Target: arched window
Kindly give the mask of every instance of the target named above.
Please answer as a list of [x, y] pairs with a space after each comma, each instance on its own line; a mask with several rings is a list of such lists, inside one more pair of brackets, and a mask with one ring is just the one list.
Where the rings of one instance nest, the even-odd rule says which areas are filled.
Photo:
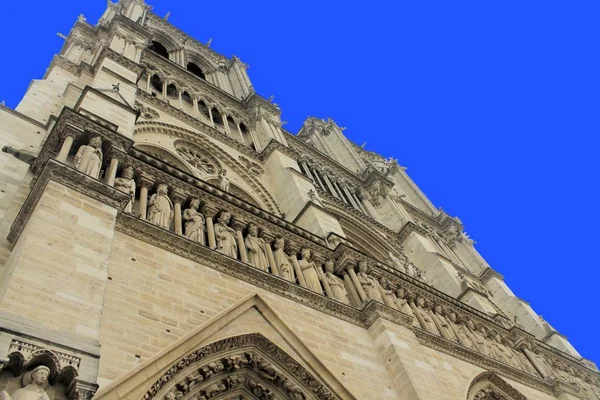
[[150, 80], [150, 84], [152, 88], [156, 90], [158, 93], [158, 94], [162, 95], [163, 91], [163, 83], [161, 79], [158, 75], [153, 75]]
[[187, 70], [204, 80], [206, 79], [206, 77], [203, 71], [199, 66], [194, 63], [191, 62], [187, 64]]
[[497, 375], [488, 371], [477, 376], [472, 382], [468, 390], [467, 400], [528, 400], [525, 396]]
[[213, 107], [211, 111], [212, 112], [213, 122], [217, 125], [223, 126], [223, 121], [222, 117], [220, 113], [217, 109]]
[[187, 92], [183, 92], [182, 97], [183, 102], [190, 105], [193, 105], [193, 101], [191, 95]]
[[174, 85], [176, 84], [169, 84], [167, 87], [167, 96], [171, 99], [178, 99], [178, 91], [176, 86]]
[[243, 135], [247, 135], [249, 133], [248, 129], [244, 123], [240, 123], [240, 129]]
[[167, 59], [169, 59], [169, 53], [166, 47], [159, 42], [157, 41], [152, 41], [152, 45], [150, 48], [150, 50], [159, 55]]
[[184, 91], [181, 96], [182, 100], [182, 109], [187, 113], [190, 115], [194, 115], [194, 108], [193, 101], [191, 95], [187, 92]]
[[202, 115], [208, 120], [210, 120], [210, 115], [209, 110], [206, 104], [203, 100], [200, 100], [198, 103], [198, 107], [201, 114]]

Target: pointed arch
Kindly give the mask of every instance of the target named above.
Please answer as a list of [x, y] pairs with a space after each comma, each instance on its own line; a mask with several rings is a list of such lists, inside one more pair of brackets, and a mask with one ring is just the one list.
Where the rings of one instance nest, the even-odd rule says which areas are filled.
[[477, 376], [470, 384], [467, 395], [467, 400], [529, 400], [521, 393], [496, 374], [488, 371]]
[[179, 169], [193, 176], [197, 176], [197, 175], [187, 162], [183, 158], [176, 154], [160, 146], [154, 144], [146, 143], [136, 143], [134, 147], [156, 158], [169, 164], [174, 167]]

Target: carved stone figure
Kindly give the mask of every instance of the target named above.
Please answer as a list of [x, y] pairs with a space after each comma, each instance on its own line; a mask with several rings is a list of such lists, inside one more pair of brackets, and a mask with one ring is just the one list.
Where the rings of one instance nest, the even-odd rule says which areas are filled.
[[391, 308], [398, 309], [398, 307], [395, 296], [394, 292], [391, 288], [390, 282], [383, 277], [379, 277], [379, 285], [382, 298], [385, 304]]
[[280, 237], [275, 240], [274, 247], [274, 258], [278, 268], [280, 276], [285, 279], [291, 282], [295, 282], [293, 270], [292, 263], [289, 256], [285, 252], [285, 242], [284, 238]]
[[216, 396], [221, 393], [227, 390], [227, 388], [224, 384], [218, 383], [211, 385], [206, 389], [206, 394], [207, 398], [211, 398]]
[[130, 201], [125, 208], [124, 211], [131, 214], [133, 208], [135, 197], [136, 186], [134, 178], [134, 171], [132, 167], [126, 167], [123, 171], [121, 177], [115, 179], [114, 185], [115, 189], [119, 190], [131, 196], [131, 200]]
[[423, 297], [419, 296], [416, 300], [417, 301], [410, 304], [416, 317], [419, 321], [422, 329], [427, 331], [438, 335], [440, 334], [435, 324], [429, 311], [426, 306], [426, 302]]
[[500, 335], [496, 333], [497, 334], [492, 334], [488, 342], [489, 347], [491, 355], [497, 360], [513, 366], [516, 366], [512, 360], [507, 357], [507, 353], [504, 348], [502, 344]]
[[412, 309], [408, 303], [406, 299], [408, 293], [407, 293], [406, 289], [402, 288], [403, 287], [398, 287], [396, 291], [396, 300], [399, 310], [413, 317], [413, 326], [421, 326], [416, 318]]
[[301, 258], [299, 261], [300, 268], [304, 276], [308, 288], [318, 293], [322, 294], [323, 290], [321, 286], [316, 264], [311, 260], [311, 253], [310, 249], [304, 248], [301, 251]]
[[154, 224], [165, 229], [169, 229], [172, 220], [174, 215], [172, 202], [168, 196], [168, 188], [166, 184], [159, 184], [156, 193], [152, 195], [149, 202], [148, 215], [148, 220]]
[[12, 397], [8, 395], [8, 393], [4, 391], [0, 392], [0, 398], [4, 400], [50, 400], [49, 397], [45, 391], [45, 389], [48, 384], [48, 380], [50, 373], [50, 369], [44, 365], [40, 365], [30, 372], [25, 373], [22, 379], [23, 388], [17, 390], [13, 393]]
[[368, 274], [368, 266], [365, 260], [358, 263], [359, 268], [359, 272], [356, 274], [359, 281], [368, 298], [383, 303], [383, 300], [377, 279], [372, 276]]
[[397, 257], [390, 251], [388, 254], [389, 255], [389, 259], [388, 259], [392, 266], [398, 270], [403, 273], [406, 273], [406, 268], [405, 270], [404, 262]]
[[451, 326], [459, 343], [464, 346], [468, 348], [473, 349], [474, 345], [467, 328], [464, 324], [459, 322], [457, 314], [454, 312], [450, 312], [448, 318], [452, 324]]
[[251, 224], [248, 229], [248, 234], [245, 239], [245, 244], [248, 254], [248, 262], [255, 267], [260, 269], [267, 272], [269, 267], [266, 250], [266, 244], [263, 239], [258, 237], [258, 226]]
[[231, 214], [228, 212], [222, 212], [217, 222], [214, 226], [217, 247], [217, 251], [230, 257], [237, 258], [238, 252], [237, 244], [235, 235], [236, 235], [235, 230], [228, 226], [231, 219]]
[[442, 305], [436, 304], [434, 308], [434, 312], [432, 316], [436, 325], [438, 329], [441, 334], [445, 339], [453, 341], [458, 341], [451, 326], [451, 324], [443, 314]]
[[227, 170], [223, 169], [222, 169], [219, 175], [219, 188], [224, 191], [229, 193], [230, 187], [230, 183], [229, 178], [225, 175], [227, 175]]
[[[486, 337], [485, 336], [485, 328], [481, 327], [480, 330], [477, 330], [472, 320], [468, 320], [466, 324], [473, 342], [478, 351], [486, 356], [490, 356], [490, 352]], [[483, 331], [483, 334], [480, 332]]]
[[205, 245], [205, 218], [201, 213], [197, 211], [200, 204], [199, 199], [193, 198], [190, 203], [190, 208], [184, 210], [183, 214], [183, 218], [185, 222], [185, 236], [191, 240]]
[[330, 287], [332, 292], [335, 299], [345, 304], [349, 304], [348, 293], [345, 285], [343, 280], [334, 274], [334, 262], [331, 260], [327, 260], [325, 263], [325, 277]]
[[73, 165], [78, 171], [97, 179], [99, 176], [103, 159], [103, 155], [101, 147], [102, 141], [100, 137], [95, 137], [90, 140], [88, 145], [82, 145], [78, 150], [75, 156]]

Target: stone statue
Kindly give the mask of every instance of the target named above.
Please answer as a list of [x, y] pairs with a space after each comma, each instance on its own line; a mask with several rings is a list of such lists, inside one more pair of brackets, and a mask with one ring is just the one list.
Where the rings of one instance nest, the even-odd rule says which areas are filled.
[[129, 166], [124, 169], [122, 173], [121, 177], [115, 179], [114, 187], [118, 190], [123, 192], [131, 196], [131, 200], [130, 201], [125, 208], [124, 211], [131, 214], [134, 205], [135, 197], [136, 186], [134, 178], [134, 172], [133, 168]]
[[46, 385], [47, 387], [50, 373], [50, 369], [44, 365], [40, 365], [30, 372], [25, 373], [22, 380], [24, 387], [15, 391], [11, 397], [8, 393], [4, 391], [0, 392], [0, 399], [7, 400], [50, 400], [49, 397], [45, 391]]
[[159, 184], [156, 193], [152, 195], [149, 202], [148, 215], [148, 220], [152, 223], [164, 229], [169, 229], [174, 215], [172, 202], [168, 196], [168, 186], [165, 184]]
[[459, 343], [464, 346], [468, 348], [473, 349], [474, 345], [468, 332], [468, 330], [464, 324], [458, 321], [458, 315], [454, 312], [450, 312], [448, 317], [452, 324], [451, 326]]
[[327, 260], [325, 263], [325, 277], [331, 289], [334, 298], [339, 301], [345, 304], [349, 304], [348, 293], [345, 285], [343, 280], [334, 274], [334, 262], [331, 260]]
[[90, 140], [88, 145], [82, 145], [76, 153], [73, 164], [76, 169], [81, 172], [94, 178], [98, 179], [100, 172], [103, 159], [103, 155], [101, 147], [102, 141], [100, 137], [95, 137]]
[[416, 302], [410, 303], [414, 313], [421, 325], [421, 328], [431, 333], [435, 334], [440, 335], [438, 330], [426, 305], [426, 301], [423, 297], [419, 296], [416, 300]]
[[183, 214], [183, 218], [185, 222], [185, 236], [191, 240], [205, 245], [205, 218], [201, 213], [197, 211], [200, 204], [199, 199], [193, 198], [190, 203], [190, 208], [184, 210]]
[[224, 191], [228, 193], [230, 189], [230, 183], [229, 178], [225, 175], [227, 175], [227, 171], [224, 169], [222, 169], [219, 174], [219, 188]]
[[382, 303], [384, 302], [381, 293], [377, 279], [372, 276], [368, 274], [368, 266], [366, 261], [360, 261], [358, 265], [360, 271], [356, 274], [358, 279], [358, 280], [366, 294], [368, 299], [376, 300]]
[[311, 261], [311, 250], [304, 247], [301, 251], [301, 259], [297, 262], [299, 262], [300, 268], [304, 276], [308, 288], [320, 294], [323, 293], [317, 269], [315, 262]]
[[412, 309], [408, 303], [406, 299], [408, 292], [403, 288], [399, 286], [396, 290], [396, 301], [398, 308], [400, 311], [413, 317], [413, 326], [421, 326], [416, 318]]
[[[487, 343], [487, 339], [485, 337], [485, 328], [481, 327], [481, 328], [478, 332], [472, 320], [468, 320], [466, 324], [467, 327], [473, 342], [478, 351], [486, 356], [490, 356], [490, 351]], [[479, 331], [483, 331], [483, 335], [481, 332]]]
[[390, 251], [388, 253], [390, 262], [393, 267], [403, 273], [407, 273], [403, 262]]
[[436, 304], [434, 308], [434, 312], [432, 315], [434, 321], [437, 327], [441, 334], [445, 339], [453, 341], [458, 341], [451, 326], [451, 324], [443, 314], [443, 310], [441, 305]]
[[285, 252], [285, 241], [283, 237], [279, 237], [275, 240], [274, 247], [274, 256], [275, 262], [278, 268], [280, 276], [286, 280], [291, 282], [295, 282], [293, 270], [292, 263], [289, 256]]
[[390, 282], [382, 276], [379, 279], [379, 285], [382, 298], [385, 304], [389, 307], [395, 309], [399, 309], [397, 304], [396, 299], [394, 292], [391, 288]]
[[519, 366], [514, 364], [514, 360], [515, 361], [513, 357], [509, 358], [508, 353], [501, 342], [501, 336], [497, 333], [491, 335], [489, 342], [489, 346], [491, 351], [492, 356], [497, 360], [505, 363], [512, 366]]
[[238, 253], [235, 230], [228, 226], [231, 220], [231, 214], [228, 212], [222, 212], [217, 222], [214, 226], [217, 247], [216, 250], [221, 253], [233, 258], [237, 259]]
[[248, 229], [248, 235], [246, 236], [245, 243], [248, 254], [248, 262], [255, 267], [260, 269], [264, 271], [268, 271], [269, 264], [268, 262], [266, 250], [266, 244], [264, 240], [258, 237], [258, 228], [255, 224], [251, 224]]

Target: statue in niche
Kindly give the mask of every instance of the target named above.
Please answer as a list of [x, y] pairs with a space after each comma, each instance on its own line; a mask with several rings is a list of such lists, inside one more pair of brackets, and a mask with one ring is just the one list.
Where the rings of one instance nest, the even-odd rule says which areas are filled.
[[301, 251], [301, 258], [298, 262], [301, 270], [304, 276], [308, 288], [320, 294], [323, 293], [316, 264], [311, 259], [311, 250], [304, 247]]
[[217, 251], [230, 257], [237, 258], [238, 254], [238, 251], [236, 239], [236, 234], [235, 230], [228, 226], [231, 220], [231, 214], [228, 212], [223, 212], [218, 219], [218, 221], [214, 226], [217, 247]]
[[345, 304], [349, 304], [348, 293], [345, 285], [343, 280], [334, 274], [334, 262], [330, 259], [325, 262], [325, 277], [330, 287], [332, 292], [335, 299]]
[[360, 261], [358, 265], [360, 271], [356, 274], [358, 279], [358, 280], [366, 294], [368, 299], [375, 300], [383, 303], [383, 297], [382, 299], [380, 288], [377, 279], [372, 276], [368, 273], [368, 266], [366, 261]]
[[473, 342], [478, 351], [486, 356], [490, 356], [490, 352], [486, 337], [485, 336], [485, 328], [481, 327], [478, 331], [475, 326], [474, 322], [472, 320], [468, 320], [466, 324], [467, 327]]
[[407, 273], [404, 264], [404, 262], [397, 257], [390, 251], [388, 253], [389, 257], [389, 261], [394, 268], [403, 273]]
[[464, 346], [468, 348], [473, 349], [474, 345], [469, 335], [468, 330], [464, 324], [459, 322], [458, 317], [459, 316], [453, 311], [449, 313], [448, 319], [452, 322], [452, 327], [456, 337], [459, 343]]
[[149, 202], [148, 215], [148, 220], [154, 224], [165, 229], [169, 229], [174, 215], [173, 208], [173, 204], [171, 200], [168, 196], [168, 186], [165, 184], [159, 184], [156, 193], [152, 195]]
[[411, 303], [414, 314], [420, 323], [422, 329], [434, 334], [440, 335], [440, 334], [427, 307], [425, 298], [420, 296], [416, 298], [416, 302]]
[[441, 334], [445, 339], [453, 341], [458, 341], [456, 337], [450, 323], [447, 318], [443, 314], [443, 310], [441, 305], [437, 304], [434, 307], [434, 312], [432, 315], [434, 321], [438, 329]]
[[251, 224], [248, 229], [248, 235], [246, 236], [245, 243], [248, 254], [248, 262], [255, 267], [260, 269], [267, 272], [269, 267], [266, 250], [266, 244], [263, 239], [258, 237], [258, 228], [255, 224]]
[[229, 193], [230, 187], [230, 181], [228, 177], [227, 176], [227, 170], [223, 169], [222, 169], [219, 174], [219, 188], [223, 191]]
[[398, 308], [400, 311], [413, 317], [413, 325], [416, 326], [420, 326], [420, 325], [414, 314], [412, 309], [408, 303], [406, 299], [408, 292], [403, 287], [398, 287], [396, 291], [396, 300]]
[[193, 198], [190, 203], [190, 208], [184, 210], [183, 214], [183, 218], [185, 222], [185, 236], [189, 239], [200, 244], [205, 245], [205, 218], [201, 213], [197, 211], [200, 204], [200, 200], [196, 198]]
[[493, 358], [506, 364], [510, 365], [515, 366], [507, 356], [506, 352], [504, 350], [503, 346], [501, 342], [501, 338], [499, 334], [492, 332], [489, 337], [489, 344], [490, 352]]
[[293, 270], [292, 263], [289, 256], [285, 252], [285, 241], [283, 237], [279, 237], [275, 240], [274, 247], [274, 256], [275, 262], [278, 268], [280, 276], [286, 280], [291, 282], [295, 282]]
[[390, 283], [387, 279], [382, 276], [379, 279], [379, 285], [381, 292], [382, 298], [387, 306], [391, 308], [398, 309], [395, 295]]
[[94, 178], [98, 179], [100, 172], [103, 159], [103, 155], [101, 147], [102, 145], [102, 141], [100, 137], [94, 137], [89, 141], [88, 145], [82, 145], [78, 150], [75, 156], [73, 164], [76, 169], [81, 172]]
[[130, 201], [125, 208], [124, 211], [131, 214], [133, 208], [135, 197], [136, 186], [134, 178], [134, 171], [132, 167], [128, 166], [123, 171], [121, 177], [115, 179], [114, 187], [118, 190], [123, 192], [131, 196], [131, 200]]
[[0, 392], [0, 399], [5, 400], [51, 400], [45, 391], [45, 389], [49, 382], [48, 381], [50, 374], [50, 369], [44, 365], [40, 365], [31, 371], [25, 373], [22, 379], [23, 387], [15, 391], [12, 395], [12, 397], [5, 391]]

